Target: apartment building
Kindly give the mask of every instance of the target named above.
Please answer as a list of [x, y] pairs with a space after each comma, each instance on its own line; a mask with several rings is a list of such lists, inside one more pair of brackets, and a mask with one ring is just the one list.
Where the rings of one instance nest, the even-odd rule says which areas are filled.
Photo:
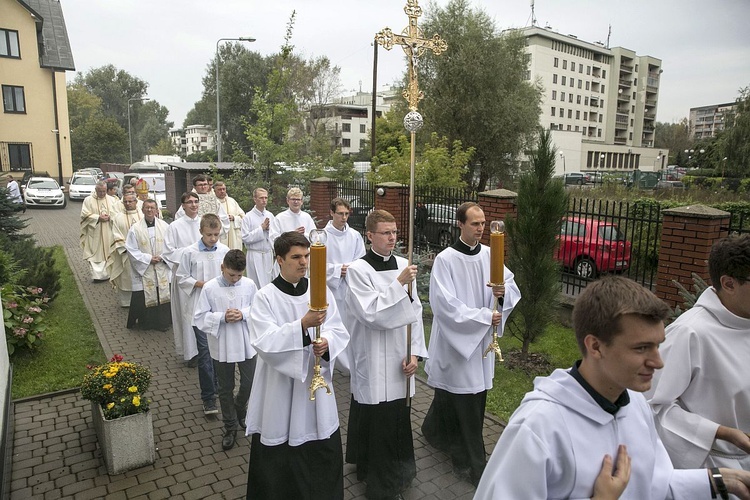
[[[651, 166], [663, 155], [649, 149], [653, 147], [660, 78], [662, 72], [661, 60], [650, 56], [638, 56], [634, 51], [621, 47], [607, 48], [603, 44], [583, 41], [572, 35], [564, 35], [546, 28], [531, 26], [520, 30], [527, 40], [527, 56], [529, 63], [528, 80], [542, 82], [543, 90], [541, 124], [553, 130], [578, 133], [581, 139], [581, 149], [576, 156], [581, 158], [581, 165], [568, 164], [568, 171], [601, 169], [603, 164], [608, 168], [634, 169], [639, 168], [659, 168]], [[602, 162], [601, 155], [605, 150], [608, 158], [613, 154], [617, 160]]]
[[0, 0], [0, 83], [2, 90], [3, 108], [0, 114], [0, 172], [25, 171], [44, 172], [56, 178], [61, 182], [72, 174], [70, 135], [65, 71], [75, 71], [73, 58], [60, 2], [56, 0]]
[[737, 105], [736, 101], [728, 103], [697, 107], [691, 108], [689, 117], [690, 131], [692, 140], [698, 140], [716, 136], [724, 127], [725, 114], [734, 111]]
[[208, 125], [197, 125], [190, 125], [182, 129], [174, 129], [170, 130], [170, 136], [172, 143], [180, 156], [184, 158], [190, 154], [202, 152], [215, 149], [215, 129]]

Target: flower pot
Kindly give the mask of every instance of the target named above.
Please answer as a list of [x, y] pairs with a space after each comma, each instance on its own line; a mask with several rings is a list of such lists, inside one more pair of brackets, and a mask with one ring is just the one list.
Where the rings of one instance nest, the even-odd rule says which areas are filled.
[[100, 405], [92, 402], [92, 417], [102, 455], [110, 475], [117, 474], [154, 463], [155, 459], [155, 451], [152, 418], [150, 411], [110, 420], [105, 419]]

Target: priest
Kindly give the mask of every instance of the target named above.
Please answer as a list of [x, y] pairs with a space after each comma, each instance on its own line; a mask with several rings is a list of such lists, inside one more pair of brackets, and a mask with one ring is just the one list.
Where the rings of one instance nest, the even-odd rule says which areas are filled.
[[101, 282], [108, 281], [109, 277], [106, 270], [106, 265], [112, 243], [112, 216], [120, 211], [121, 201], [108, 195], [106, 182], [98, 181], [95, 187], [95, 191], [83, 201], [81, 212], [81, 228], [80, 243], [83, 250], [83, 257], [90, 265], [93, 282]]
[[[352, 399], [349, 416], [346, 461], [357, 465], [357, 479], [366, 483], [366, 497], [371, 499], [394, 498], [409, 487], [416, 474], [416, 467], [411, 426], [410, 407], [406, 401], [408, 387], [409, 398], [414, 394], [414, 375], [418, 366], [418, 359], [427, 357], [422, 319], [422, 307], [414, 281], [417, 274], [417, 266], [408, 264], [407, 260], [392, 254], [397, 240], [396, 220], [388, 211], [375, 210], [368, 215], [365, 223], [371, 248], [364, 257], [352, 263], [347, 270], [348, 289], [346, 304], [349, 311], [347, 327], [351, 336], [349, 348]], [[407, 326], [411, 327], [410, 349], [411, 355], [407, 357]], [[409, 282], [413, 284], [410, 296], [408, 290]]]
[[[277, 238], [273, 246], [281, 274], [256, 293], [250, 315], [250, 340], [258, 356], [247, 416], [247, 435], [252, 436], [246, 498], [267, 500], [306, 499], [343, 499], [343, 459], [336, 396], [319, 389], [311, 401], [309, 387], [313, 376], [316, 356], [320, 356], [320, 373], [333, 393], [332, 377], [335, 360], [349, 341], [349, 334], [340, 321], [336, 304], [328, 290], [328, 310], [315, 311], [309, 310], [310, 294], [306, 276], [310, 252], [309, 240], [298, 232], [287, 232]], [[316, 326], [321, 328], [320, 342], [314, 341]]]
[[169, 328], [171, 321], [170, 311], [169, 264], [163, 257], [166, 250], [165, 238], [168, 228], [168, 224], [156, 216], [159, 210], [156, 200], [146, 199], [142, 205], [143, 218], [132, 226], [128, 232], [125, 245], [130, 259], [132, 282], [132, 290], [130, 308], [126, 328], [155, 329], [164, 331]]
[[225, 210], [229, 220], [229, 228], [226, 234], [223, 234], [220, 241], [231, 249], [242, 249], [241, 228], [242, 224], [242, 220], [245, 215], [245, 213], [239, 205], [236, 200], [227, 194], [227, 187], [224, 181], [216, 181], [214, 185], [213, 189], [220, 206]]
[[259, 289], [271, 282], [275, 275], [275, 267], [273, 261], [273, 241], [277, 235], [275, 230], [274, 215], [266, 209], [268, 201], [268, 190], [261, 188], [256, 188], [253, 192], [254, 208], [242, 219], [241, 228], [241, 238], [247, 249], [247, 276], [254, 281]]
[[[484, 353], [491, 340], [493, 326], [498, 326], [498, 335], [502, 335], [507, 318], [520, 298], [520, 293], [509, 270], [504, 268], [504, 284], [492, 288], [488, 286], [490, 274], [490, 249], [480, 243], [486, 222], [484, 212], [476, 203], [466, 202], [456, 210], [457, 223], [460, 229], [460, 236], [453, 245], [438, 254], [433, 265], [430, 283], [430, 303], [434, 315], [430, 338], [429, 355], [425, 368], [428, 375], [428, 384], [435, 389], [433, 401], [422, 426], [423, 435], [431, 445], [450, 454], [455, 474], [476, 485], [487, 462], [482, 431], [483, 427], [487, 393], [493, 384], [495, 356], [491, 351], [485, 359]], [[501, 313], [492, 310], [496, 298], [502, 298]]]
[[114, 216], [112, 223], [113, 238], [107, 263], [107, 271], [110, 281], [117, 292], [121, 307], [129, 307], [131, 300], [131, 296], [133, 280], [130, 262], [125, 243], [130, 228], [142, 219], [143, 213], [137, 210], [137, 199], [134, 193], [123, 196], [122, 202], [125, 211]]

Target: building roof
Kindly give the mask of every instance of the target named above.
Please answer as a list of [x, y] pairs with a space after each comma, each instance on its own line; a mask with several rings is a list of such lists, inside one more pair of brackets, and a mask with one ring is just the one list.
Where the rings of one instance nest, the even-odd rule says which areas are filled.
[[223, 162], [219, 163], [205, 162], [185, 162], [175, 163], [167, 162], [166, 164], [170, 167], [175, 170], [200, 171], [209, 171], [214, 167], [218, 170], [229, 171], [244, 168], [240, 165], [233, 162]]
[[37, 34], [41, 36], [42, 44], [40, 44], [40, 66], [47, 68], [75, 71], [73, 56], [62, 10], [60, 0], [16, 0], [30, 12], [37, 22]]

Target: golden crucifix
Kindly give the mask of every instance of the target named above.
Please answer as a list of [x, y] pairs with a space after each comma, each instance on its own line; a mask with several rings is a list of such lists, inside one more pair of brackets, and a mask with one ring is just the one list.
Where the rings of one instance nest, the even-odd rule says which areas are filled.
[[[390, 28], [385, 28], [375, 35], [375, 41], [389, 51], [394, 45], [401, 45], [407, 57], [408, 63], [408, 86], [402, 93], [409, 105], [410, 112], [404, 117], [404, 126], [410, 132], [411, 138], [410, 176], [409, 191], [409, 224], [407, 253], [408, 257], [408, 263], [411, 267], [413, 260], [414, 222], [415, 207], [414, 198], [415, 176], [415, 134], [423, 126], [423, 119], [417, 110], [419, 101], [423, 98], [423, 92], [419, 90], [416, 71], [418, 59], [429, 48], [436, 56], [447, 50], [447, 44], [439, 35], [435, 34], [432, 39], [425, 39], [416, 19], [422, 15], [422, 9], [418, 4], [418, 0], [408, 0], [404, 10], [409, 19], [409, 26], [399, 35], [394, 34]], [[411, 363], [411, 324], [408, 324], [406, 334], [406, 363]], [[411, 381], [411, 376], [406, 381], [406, 404], [410, 407]], [[408, 286], [408, 294], [412, 296], [412, 282]]]

